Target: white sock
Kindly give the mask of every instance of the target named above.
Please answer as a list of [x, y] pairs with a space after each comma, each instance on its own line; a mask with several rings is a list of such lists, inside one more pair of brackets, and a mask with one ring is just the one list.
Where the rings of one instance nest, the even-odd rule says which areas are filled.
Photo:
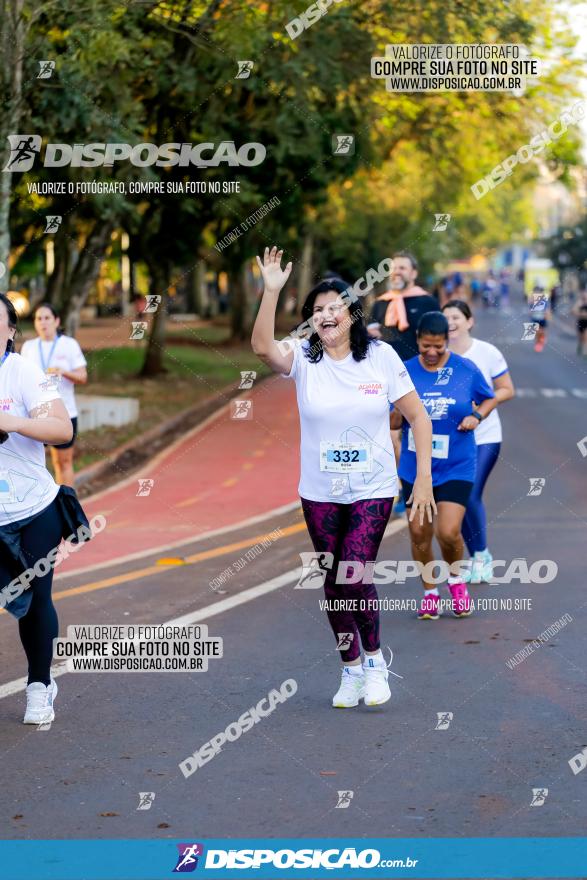
[[385, 660], [380, 649], [376, 655], [365, 656], [363, 666], [371, 668], [375, 666], [380, 666], [385, 665]]
[[449, 587], [451, 585], [458, 584], [463, 582], [463, 580], [462, 576], [454, 576], [450, 575], [448, 579], [448, 583]]
[[362, 667], [359, 663], [358, 665], [345, 665], [344, 668], [348, 674], [353, 675], [362, 675], [363, 673]]
[[424, 593], [425, 597], [431, 596], [432, 595], [439, 596], [439, 592], [438, 588], [434, 588], [427, 590], [425, 590]]
[[482, 558], [488, 555], [489, 552], [487, 548], [483, 549], [485, 550], [480, 551], [476, 551], [474, 555], [477, 558]]

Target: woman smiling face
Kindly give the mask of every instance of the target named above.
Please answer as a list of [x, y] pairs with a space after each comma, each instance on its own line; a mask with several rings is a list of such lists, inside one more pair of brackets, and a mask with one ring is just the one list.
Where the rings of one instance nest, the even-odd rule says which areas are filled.
[[326, 347], [334, 346], [350, 339], [350, 311], [343, 301], [339, 293], [335, 291], [328, 291], [317, 295], [313, 307], [312, 317], [315, 331], [318, 335], [322, 343]]
[[459, 308], [455, 307], [446, 307], [443, 311], [449, 326], [449, 338], [451, 341], [458, 338], [467, 336], [474, 323], [472, 318], [467, 318]]
[[49, 308], [42, 306], [36, 309], [34, 320], [34, 327], [39, 337], [44, 340], [51, 340], [55, 337], [60, 321]]
[[10, 339], [14, 339], [15, 332], [15, 328], [10, 327], [10, 321], [6, 305], [2, 302], [0, 302], [0, 356], [4, 354], [8, 340]]

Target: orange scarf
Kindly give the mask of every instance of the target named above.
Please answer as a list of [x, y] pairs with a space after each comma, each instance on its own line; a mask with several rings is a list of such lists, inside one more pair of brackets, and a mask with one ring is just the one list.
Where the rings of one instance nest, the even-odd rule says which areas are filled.
[[378, 297], [378, 301], [386, 301], [389, 303], [385, 314], [384, 323], [386, 327], [396, 326], [401, 333], [410, 328], [407, 317], [404, 300], [406, 298], [416, 296], [428, 295], [425, 290], [418, 286], [414, 286], [405, 291], [391, 290], [384, 293]]

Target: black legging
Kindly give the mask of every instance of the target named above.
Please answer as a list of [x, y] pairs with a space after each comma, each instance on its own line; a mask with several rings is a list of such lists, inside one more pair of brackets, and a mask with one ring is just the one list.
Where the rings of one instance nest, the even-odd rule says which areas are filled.
[[[26, 615], [19, 619], [20, 638], [28, 660], [28, 683], [41, 682], [48, 686], [50, 682], [50, 669], [53, 652], [53, 640], [58, 634], [58, 622], [57, 615], [51, 596], [53, 567], [47, 574], [34, 578], [29, 588], [32, 592], [32, 599], [30, 607]], [[47, 556], [49, 551], [60, 544], [63, 530], [63, 524], [55, 502], [53, 502], [38, 516], [21, 530], [21, 547], [29, 567], [33, 567], [38, 560]], [[0, 583], [7, 584], [13, 577], [12, 566], [8, 567], [2, 553], [0, 559]]]

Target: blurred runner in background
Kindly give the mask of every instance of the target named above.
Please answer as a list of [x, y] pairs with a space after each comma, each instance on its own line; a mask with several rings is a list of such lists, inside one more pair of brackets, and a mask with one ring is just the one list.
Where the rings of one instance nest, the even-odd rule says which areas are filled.
[[[487, 481], [498, 459], [502, 440], [502, 430], [498, 411], [494, 410], [475, 430], [474, 435], [477, 446], [477, 469], [474, 483], [463, 521], [462, 534], [473, 562], [472, 567], [465, 575], [465, 582], [477, 583], [490, 581], [493, 573], [492, 566], [493, 558], [488, 548], [486, 514], [482, 496]], [[449, 325], [449, 344], [450, 350], [473, 362], [481, 371], [488, 385], [492, 388], [499, 404], [511, 399], [515, 394], [507, 363], [497, 347], [489, 343], [472, 337], [470, 333], [474, 325], [472, 313], [467, 303], [456, 299], [447, 303], [443, 310]]]
[[[376, 299], [373, 305], [367, 328], [371, 336], [389, 343], [404, 362], [418, 354], [417, 329], [420, 318], [427, 312], [438, 310], [438, 300], [425, 290], [415, 284], [418, 274], [418, 264], [414, 255], [406, 251], [398, 251], [393, 256], [393, 267], [390, 279], [390, 288]], [[398, 465], [401, 447], [401, 431], [392, 429], [392, 442]], [[393, 511], [397, 516], [405, 513], [404, 498], [398, 497]]]
[[56, 483], [73, 487], [74, 483], [74, 472], [73, 465], [74, 447], [77, 434], [77, 408], [75, 398], [75, 385], [87, 383], [87, 363], [79, 344], [75, 339], [60, 333], [60, 317], [52, 305], [48, 303], [41, 303], [34, 311], [34, 326], [38, 335], [37, 339], [25, 341], [20, 354], [25, 358], [34, 361], [46, 375], [55, 377], [55, 386], [65, 405], [73, 427], [73, 436], [69, 442], [57, 445], [49, 445]]
[[577, 329], [577, 340], [578, 344], [577, 351], [578, 355], [587, 355], [587, 289], [582, 289], [579, 293], [578, 298], [571, 311], [572, 315], [577, 319], [576, 327]]

